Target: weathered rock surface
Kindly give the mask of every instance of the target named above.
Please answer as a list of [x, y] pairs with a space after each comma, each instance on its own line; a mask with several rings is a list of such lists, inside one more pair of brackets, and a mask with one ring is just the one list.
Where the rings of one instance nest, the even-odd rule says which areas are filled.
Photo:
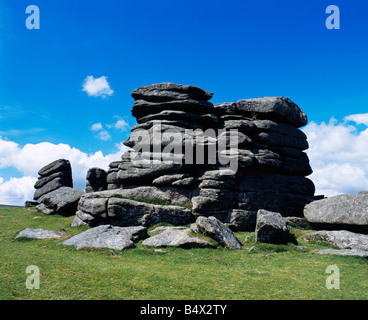
[[242, 249], [242, 245], [238, 239], [230, 229], [220, 221], [214, 217], [205, 217], [201, 216], [196, 219], [195, 225], [192, 225], [191, 228], [194, 232], [199, 232], [204, 234], [219, 242], [220, 244], [229, 249], [233, 249], [238, 250]]
[[[165, 222], [176, 225], [184, 225], [190, 223], [191, 211], [187, 208], [177, 205], [162, 205], [149, 203], [149, 199], [156, 199], [157, 194], [165, 193], [165, 189], [161, 190], [155, 187], [143, 188], [111, 190], [84, 194], [81, 198], [78, 205], [78, 210], [76, 214], [78, 218], [74, 223], [81, 223], [80, 220], [89, 225], [94, 226], [101, 224], [109, 224], [121, 226], [136, 226], [141, 225], [147, 227], [155, 224], [159, 222]], [[168, 194], [161, 198], [168, 198], [171, 194], [173, 202], [180, 201], [188, 200], [180, 194], [167, 190]]]
[[100, 168], [93, 167], [88, 170], [86, 178], [87, 179], [86, 192], [93, 192], [107, 190], [107, 172], [104, 170]]
[[[132, 107], [132, 114], [138, 122], [131, 130], [131, 135], [123, 143], [131, 149], [121, 155], [121, 160], [110, 163], [106, 176], [91, 169], [87, 176], [88, 183], [86, 191], [93, 196], [83, 196], [79, 204], [77, 216], [73, 224], [87, 224], [93, 226], [103, 223], [145, 225], [151, 225], [169, 214], [157, 214], [158, 209], [146, 204], [128, 202], [157, 198], [174, 205], [189, 207], [192, 221], [201, 216], [213, 216], [235, 230], [251, 231], [255, 228], [256, 212], [260, 209], [278, 212], [283, 216], [302, 216], [305, 205], [316, 199], [314, 183], [305, 177], [312, 173], [308, 157], [305, 151], [308, 147], [307, 137], [299, 128], [307, 123], [307, 116], [295, 103], [285, 97], [270, 97], [242, 100], [237, 102], [214, 105], [209, 101], [213, 94], [197, 87], [168, 83], [160, 83], [138, 88], [131, 93], [135, 101]], [[55, 174], [48, 183], [40, 182], [38, 186], [45, 189], [53, 180], [59, 188], [57, 179], [64, 178], [56, 172], [61, 168], [66, 169], [60, 164], [56, 164], [45, 169], [40, 173], [50, 175]], [[183, 209], [170, 208], [176, 218], [167, 219], [179, 223], [178, 215], [184, 217]], [[134, 204], [140, 208], [141, 214], [133, 208]], [[104, 193], [104, 188], [117, 194]]]
[[39, 200], [42, 196], [55, 190], [61, 187], [73, 187], [72, 173], [71, 166], [69, 161], [64, 159], [59, 159], [49, 164], [42, 168], [38, 172], [39, 176], [38, 180], [35, 185], [35, 189], [34, 200], [40, 202]]
[[332, 231], [324, 230], [309, 233], [304, 236], [305, 240], [312, 241], [321, 241], [328, 242], [342, 249], [346, 249], [363, 250], [368, 251], [368, 235], [360, 234], [352, 232], [345, 230], [336, 230]]
[[262, 242], [276, 244], [283, 244], [292, 243], [297, 244], [295, 237], [291, 234], [281, 214], [261, 209], [257, 213], [257, 220], [256, 224], [255, 237], [257, 242]]
[[363, 231], [368, 232], [368, 193], [364, 192], [360, 192], [359, 194], [347, 194], [339, 195], [315, 201], [312, 202], [305, 206], [304, 212], [304, 216], [313, 227], [327, 229], [354, 229], [354, 227], [360, 228]]
[[56, 232], [51, 230], [47, 230], [39, 228], [36, 229], [28, 228], [19, 233], [15, 238], [16, 239], [22, 237], [36, 239], [54, 239], [61, 238], [66, 236], [66, 234], [62, 232]]
[[46, 214], [59, 214], [65, 216], [70, 216], [75, 214], [77, 210], [78, 203], [81, 197], [84, 193], [83, 190], [67, 187], [61, 187], [53, 191], [43, 195], [39, 200], [40, 203], [37, 207], [38, 210]]
[[141, 226], [131, 227], [126, 227], [124, 228], [115, 226], [107, 225], [102, 225], [97, 227], [90, 229], [62, 242], [62, 244], [74, 246], [78, 249], [86, 247], [89, 248], [109, 248], [118, 250], [122, 250], [134, 247], [134, 242], [137, 242], [147, 236], [147, 229]]
[[143, 241], [142, 245], [146, 246], [159, 247], [167, 247], [171, 246], [184, 248], [187, 249], [192, 248], [196, 248], [213, 247], [209, 242], [199, 238], [190, 236], [191, 229], [183, 227], [159, 227], [152, 231], [155, 235]]
[[368, 251], [363, 250], [351, 249], [323, 249], [315, 252], [313, 253], [320, 254], [330, 254], [334, 255], [351, 256], [357, 256], [361, 257], [368, 258]]

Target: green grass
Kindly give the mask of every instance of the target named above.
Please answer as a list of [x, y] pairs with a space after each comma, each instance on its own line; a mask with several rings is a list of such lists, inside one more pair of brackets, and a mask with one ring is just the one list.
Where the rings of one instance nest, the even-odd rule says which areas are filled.
[[[300, 245], [306, 245], [308, 249], [300, 249], [293, 245], [271, 245], [254, 242], [254, 234], [242, 232], [236, 233], [242, 242], [249, 235], [250, 239], [241, 251], [232, 251], [221, 248], [211, 249], [190, 249], [166, 248], [161, 252], [157, 252], [153, 249], [142, 247], [140, 243], [133, 249], [122, 251], [103, 249], [85, 249], [77, 250], [72, 247], [61, 245], [62, 239], [52, 240], [14, 240], [15, 236], [24, 228], [40, 228], [65, 232], [69, 237], [88, 229], [88, 227], [70, 227], [73, 217], [49, 216], [39, 213], [35, 209], [2, 207], [0, 213], [0, 300], [31, 299], [164, 299], [240, 299], [368, 299], [368, 260], [363, 258], [313, 254], [311, 251], [332, 246], [322, 243], [304, 243], [302, 236], [306, 231], [291, 229], [297, 236]], [[25, 285], [27, 275], [26, 268], [30, 265], [37, 265], [40, 270], [40, 289], [28, 290]], [[340, 270], [340, 289], [328, 290], [325, 285], [328, 275], [325, 271], [328, 265], [337, 265]], [[257, 251], [247, 252], [255, 244]]]

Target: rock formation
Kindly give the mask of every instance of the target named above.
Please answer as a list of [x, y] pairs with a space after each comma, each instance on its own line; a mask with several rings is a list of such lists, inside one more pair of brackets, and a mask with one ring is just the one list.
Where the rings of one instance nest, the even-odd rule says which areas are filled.
[[38, 173], [40, 177], [34, 186], [36, 190], [33, 198], [38, 201], [37, 210], [46, 214], [58, 214], [66, 216], [75, 215], [79, 200], [85, 191], [73, 188], [72, 171], [71, 166], [69, 161], [64, 159], [60, 159], [51, 163], [40, 169]]
[[86, 193], [100, 191], [107, 190], [107, 173], [104, 169], [94, 167], [88, 170], [86, 178], [87, 180], [86, 189]]
[[[127, 219], [125, 215], [131, 216], [133, 211], [123, 209], [133, 207], [125, 197], [133, 200], [162, 199], [168, 204], [190, 207], [193, 222], [198, 216], [214, 216], [234, 229], [254, 231], [258, 209], [280, 212], [284, 216], [303, 216], [303, 209], [306, 204], [314, 200], [314, 185], [306, 176], [312, 173], [308, 158], [305, 151], [308, 147], [307, 137], [299, 128], [307, 124], [307, 116], [293, 101], [283, 97], [270, 97], [242, 100], [232, 103], [213, 104], [209, 102], [213, 94], [194, 86], [187, 86], [170, 83], [161, 83], [143, 87], [133, 91], [132, 96], [135, 100], [131, 113], [137, 120], [137, 125], [132, 128], [130, 137], [123, 143], [132, 149], [122, 155], [121, 160], [110, 164], [107, 174], [107, 192], [93, 192], [82, 197], [77, 215], [80, 221], [92, 225], [114, 222], [119, 225], [118, 221]], [[166, 215], [156, 215], [156, 207], [138, 204], [153, 211], [147, 215], [155, 218]], [[139, 224], [144, 220], [147, 227], [148, 222], [142, 216], [133, 220]], [[100, 203], [98, 211], [91, 203]]]
[[71, 166], [69, 161], [64, 159], [60, 159], [51, 163], [40, 169], [38, 173], [39, 177], [34, 187], [36, 190], [34, 196], [34, 200], [38, 200], [44, 195], [61, 187], [73, 187], [72, 172]]

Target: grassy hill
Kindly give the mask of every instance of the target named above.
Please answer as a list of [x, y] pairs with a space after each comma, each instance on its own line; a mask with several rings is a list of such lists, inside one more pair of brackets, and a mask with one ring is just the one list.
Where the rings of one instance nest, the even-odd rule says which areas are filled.
[[[326, 244], [305, 242], [302, 235], [308, 231], [291, 229], [297, 236], [299, 244], [308, 248], [301, 248], [294, 245], [270, 245], [254, 242], [254, 233], [236, 232], [242, 243], [246, 236], [250, 236], [250, 240], [241, 251], [232, 251], [220, 248], [214, 249], [190, 249], [166, 248], [161, 252], [138, 245], [133, 249], [122, 251], [106, 249], [85, 249], [77, 250], [72, 247], [61, 245], [62, 240], [14, 240], [15, 236], [24, 228], [42, 228], [57, 231], [64, 231], [69, 237], [88, 229], [88, 227], [69, 227], [73, 217], [49, 216], [42, 214], [31, 208], [1, 207], [0, 212], [0, 300], [31, 299], [110, 299], [161, 299], [165, 300], [188, 299], [216, 299], [234, 300], [255, 299], [368, 299], [368, 260], [364, 258], [320, 255], [312, 253], [316, 249], [332, 247]], [[30, 265], [37, 265], [40, 270], [40, 289], [28, 290], [25, 285], [27, 275], [26, 268]], [[328, 276], [325, 269], [330, 265], [337, 265], [340, 270], [340, 289], [326, 289], [326, 280]], [[248, 252], [251, 246], [256, 246], [259, 250]]]

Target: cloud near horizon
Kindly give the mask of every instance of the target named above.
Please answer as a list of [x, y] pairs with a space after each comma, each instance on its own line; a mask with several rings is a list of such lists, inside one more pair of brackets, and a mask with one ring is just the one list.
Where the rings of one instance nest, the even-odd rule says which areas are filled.
[[26, 200], [33, 200], [34, 186], [38, 176], [37, 172], [44, 166], [53, 161], [61, 158], [69, 160], [71, 162], [73, 177], [74, 187], [83, 189], [85, 188], [87, 171], [92, 167], [99, 167], [106, 170], [111, 162], [120, 160], [121, 156], [128, 148], [121, 143], [116, 146], [117, 152], [105, 155], [100, 151], [90, 154], [81, 151], [66, 144], [53, 144], [48, 142], [44, 142], [36, 144], [28, 144], [22, 147], [12, 141], [5, 140], [0, 137], [0, 169], [11, 168], [15, 168], [23, 177], [12, 177], [6, 181], [0, 176], [0, 204], [19, 205], [23, 205]]
[[[332, 117], [328, 123], [322, 122], [320, 125], [313, 121], [303, 128], [304, 133], [308, 136], [309, 148], [307, 152], [310, 160], [311, 166], [314, 172], [309, 178], [313, 181], [316, 186], [316, 194], [323, 194], [327, 196], [331, 196], [339, 194], [353, 194], [363, 190], [368, 190], [368, 114], [358, 114], [346, 116], [341, 123]], [[359, 125], [367, 126], [360, 131]]]

